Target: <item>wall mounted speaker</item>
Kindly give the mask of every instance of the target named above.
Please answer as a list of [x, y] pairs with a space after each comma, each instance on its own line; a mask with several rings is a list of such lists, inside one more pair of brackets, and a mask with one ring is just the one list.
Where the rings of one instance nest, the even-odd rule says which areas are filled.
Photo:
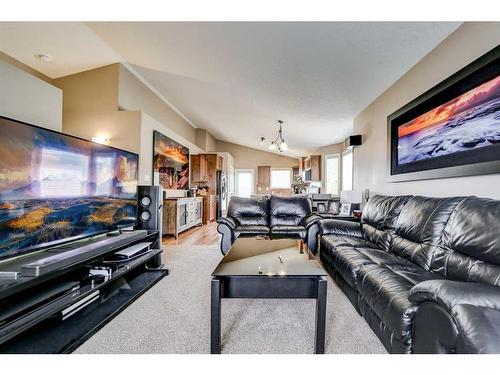
[[163, 194], [163, 190], [161, 186], [138, 186], [138, 199], [137, 222], [136, 228], [139, 229], [152, 230], [156, 230], [160, 232], [160, 239], [162, 234]]
[[344, 143], [344, 147], [347, 148], [351, 148], [359, 146], [362, 144], [362, 136], [360, 135], [354, 135], [345, 139]]

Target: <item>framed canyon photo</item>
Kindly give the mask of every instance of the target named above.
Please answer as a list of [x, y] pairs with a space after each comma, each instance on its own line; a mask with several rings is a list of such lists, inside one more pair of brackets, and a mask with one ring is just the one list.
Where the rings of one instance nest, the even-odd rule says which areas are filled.
[[154, 184], [159, 184], [165, 189], [180, 189], [185, 190], [189, 188], [189, 149], [159, 132], [154, 130], [153, 137], [153, 168]]
[[389, 182], [500, 173], [500, 45], [493, 49], [458, 72], [420, 96], [388, 117], [388, 126], [390, 169]]

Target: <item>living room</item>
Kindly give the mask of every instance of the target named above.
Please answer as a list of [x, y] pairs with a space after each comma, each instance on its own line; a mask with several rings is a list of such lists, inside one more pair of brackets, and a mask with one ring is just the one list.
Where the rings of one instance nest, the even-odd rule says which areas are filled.
[[[455, 354], [500, 354], [500, 92], [500, 23], [491, 12], [445, 16], [446, 7], [438, 7], [437, 19], [399, 9], [390, 17], [370, 5], [359, 19], [348, 5], [339, 18], [323, 19], [321, 8], [305, 7], [303, 15], [276, 16], [279, 3], [260, 14], [263, 4], [254, 4], [247, 15], [217, 6], [194, 17], [184, 5], [164, 19], [123, 8], [123, 15], [90, 17], [70, 9], [54, 22], [50, 15], [23, 17], [22, 8], [0, 22], [0, 352], [14, 365], [27, 354], [87, 354], [69, 356], [74, 362], [108, 353], [99, 362], [108, 369], [116, 354], [165, 354], [151, 371], [173, 363], [183, 370], [183, 354], [197, 355], [203, 371], [215, 359], [201, 354], [236, 354], [238, 367], [263, 358], [273, 371], [296, 370], [318, 356], [289, 356], [295, 354], [326, 354], [325, 370], [334, 361], [348, 365], [354, 353], [368, 372], [375, 353], [390, 363], [395, 354], [446, 354], [446, 365]], [[428, 367], [429, 357], [410, 355], [403, 360]], [[139, 370], [142, 357], [130, 361]]]

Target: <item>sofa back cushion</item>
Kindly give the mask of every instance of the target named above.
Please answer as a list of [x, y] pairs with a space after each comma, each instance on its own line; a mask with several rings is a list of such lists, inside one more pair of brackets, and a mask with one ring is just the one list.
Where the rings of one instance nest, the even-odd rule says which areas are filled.
[[465, 198], [461, 197], [441, 198], [435, 198], [416, 196], [409, 200], [401, 212], [395, 225], [394, 233], [389, 251], [407, 259], [428, 271], [430, 267], [433, 255], [440, 243], [444, 229], [457, 205]]
[[467, 197], [458, 204], [444, 229], [442, 242], [433, 258], [431, 270], [437, 272], [450, 279], [461, 281], [480, 282], [495, 285], [500, 285], [500, 201], [489, 199], [473, 197]]
[[227, 214], [227, 216], [232, 217], [238, 225], [262, 225], [269, 226], [269, 199], [265, 198], [254, 198], [232, 197], [229, 203]]
[[271, 196], [270, 201], [270, 227], [280, 225], [299, 225], [304, 218], [312, 213], [311, 202], [307, 196], [296, 195], [298, 196], [283, 197], [279, 196]]
[[363, 235], [365, 239], [374, 243], [379, 247], [386, 250], [389, 248], [390, 236], [390, 231], [393, 229], [395, 221], [399, 215], [405, 203], [409, 200], [411, 196], [390, 196], [374, 195], [369, 200], [363, 210], [361, 221], [362, 225]]

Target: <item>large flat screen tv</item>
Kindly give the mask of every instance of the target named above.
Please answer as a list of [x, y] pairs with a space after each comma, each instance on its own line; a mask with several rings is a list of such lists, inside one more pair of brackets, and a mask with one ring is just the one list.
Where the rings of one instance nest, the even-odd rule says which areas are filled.
[[0, 259], [19, 255], [53, 245], [134, 225], [136, 221], [137, 199], [138, 154], [136, 154], [2, 117], [0, 117]]
[[439, 178], [494, 173], [500, 173], [500, 46], [492, 50], [388, 117], [391, 149], [391, 176], [397, 180]]

